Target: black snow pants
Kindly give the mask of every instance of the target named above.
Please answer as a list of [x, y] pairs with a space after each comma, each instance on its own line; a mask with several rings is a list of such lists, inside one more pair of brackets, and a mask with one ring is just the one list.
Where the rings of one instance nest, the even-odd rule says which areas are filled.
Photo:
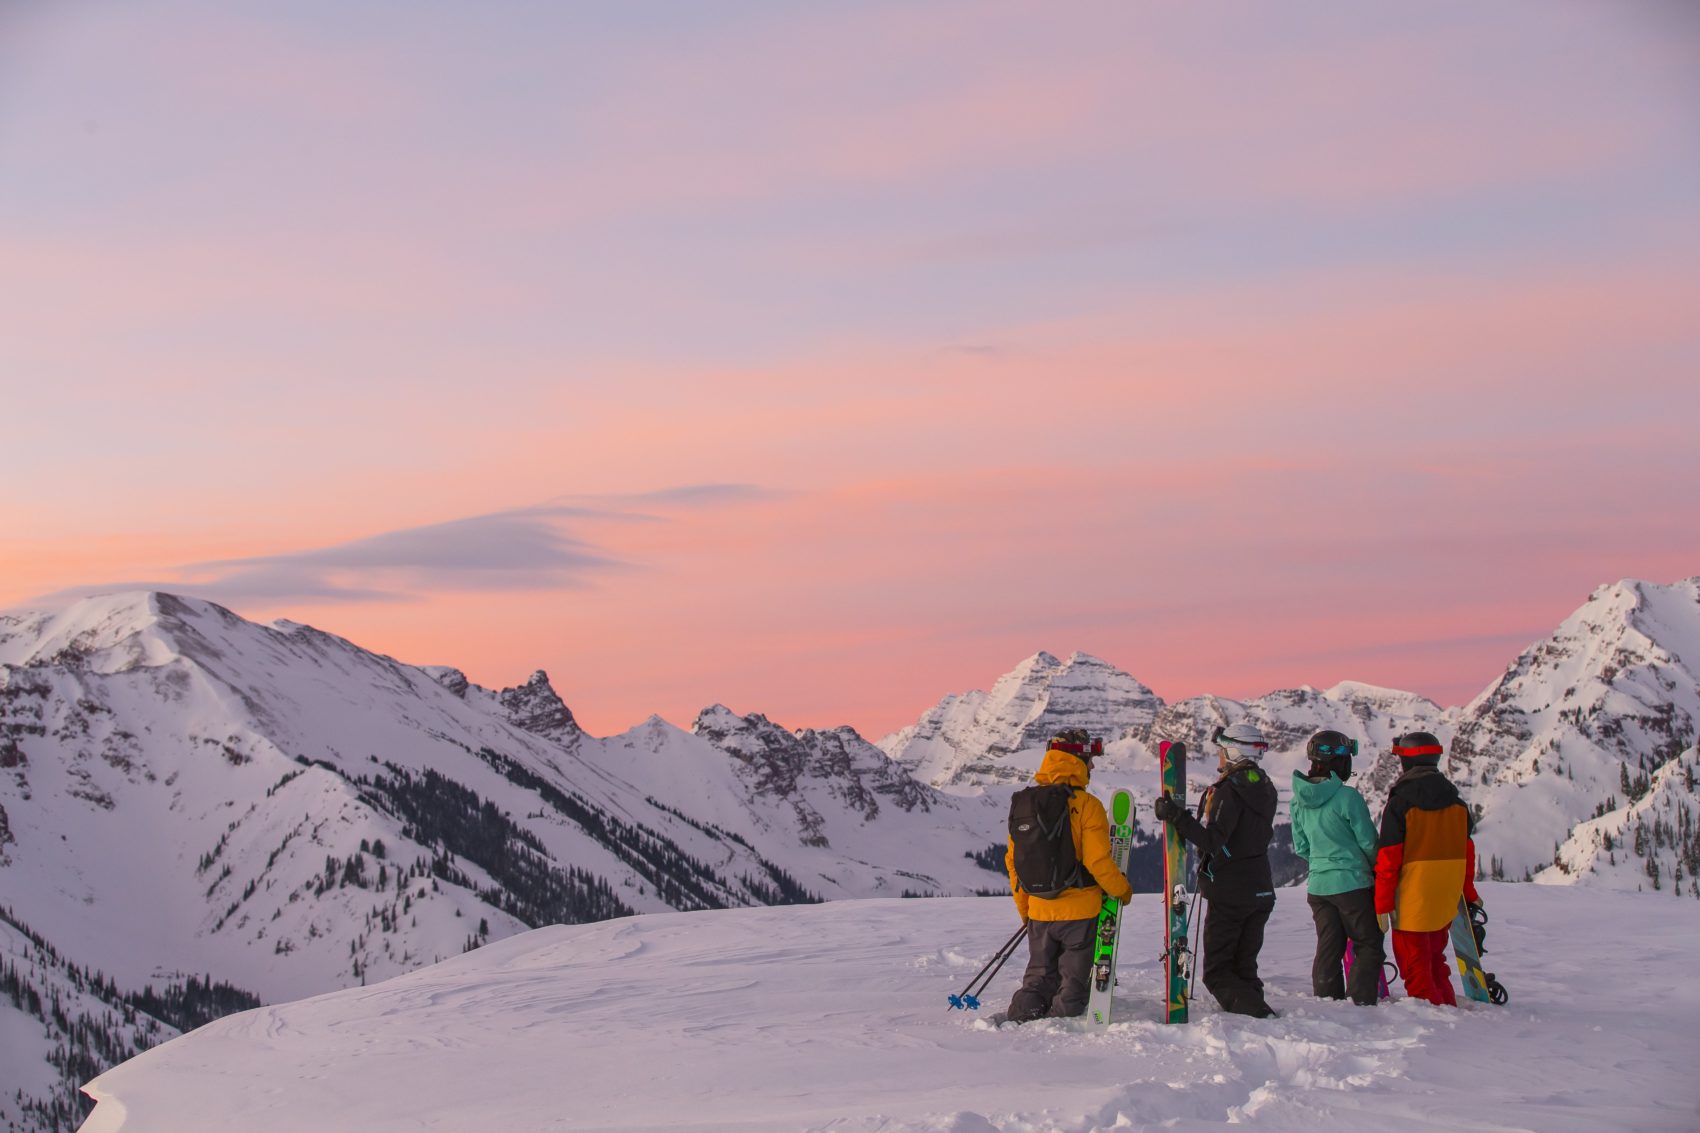
[[[1316, 927], [1317, 942], [1312, 975], [1314, 995], [1322, 998], [1341, 999], [1349, 992], [1354, 1003], [1372, 1007], [1378, 1000], [1381, 973], [1385, 955], [1383, 937], [1375, 915], [1373, 886], [1326, 896], [1309, 895], [1308, 900]], [[1353, 965], [1349, 976], [1343, 975], [1342, 962], [1348, 939], [1353, 945]]]
[[1027, 928], [1029, 959], [1021, 986], [1013, 995], [1007, 1017], [1013, 1022], [1025, 1022], [1044, 1017], [1070, 1017], [1084, 1014], [1088, 1002], [1095, 930], [1097, 917], [1082, 920], [1052, 921], [1029, 920]]
[[1202, 976], [1204, 984], [1226, 1012], [1262, 1017], [1272, 1014], [1263, 996], [1263, 985], [1258, 975], [1258, 955], [1262, 946], [1266, 926], [1274, 906], [1273, 894], [1244, 901], [1224, 901], [1218, 898], [1209, 901], [1202, 931]]

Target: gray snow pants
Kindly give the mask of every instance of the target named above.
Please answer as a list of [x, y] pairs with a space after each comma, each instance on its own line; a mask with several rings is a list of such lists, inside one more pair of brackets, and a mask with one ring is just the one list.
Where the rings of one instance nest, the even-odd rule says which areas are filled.
[[1012, 997], [1007, 1017], [1013, 1022], [1024, 1022], [1044, 1017], [1069, 1017], [1083, 1015], [1088, 1001], [1094, 937], [1097, 917], [1080, 920], [1060, 921], [1030, 920], [1027, 927], [1029, 958], [1021, 986]]
[[[1316, 927], [1317, 946], [1313, 962], [1313, 993], [1320, 998], [1341, 999], [1349, 992], [1355, 1004], [1372, 1007], [1377, 1003], [1384, 956], [1383, 936], [1376, 920], [1373, 886], [1332, 895], [1309, 895], [1308, 900]], [[1347, 940], [1353, 944], [1353, 966], [1348, 978], [1341, 967]]]

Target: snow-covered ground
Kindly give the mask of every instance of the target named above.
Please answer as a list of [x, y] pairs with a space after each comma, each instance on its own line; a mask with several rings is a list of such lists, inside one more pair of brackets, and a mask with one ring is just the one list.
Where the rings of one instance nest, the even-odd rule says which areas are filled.
[[[1443, 1009], [1398, 998], [1373, 1010], [1308, 997], [1312, 924], [1301, 890], [1282, 891], [1263, 957], [1271, 1002], [1283, 1016], [1259, 1021], [1220, 1014], [1205, 995], [1184, 1027], [1159, 1023], [1159, 901], [1141, 895], [1128, 910], [1116, 1023], [1096, 1034], [1076, 1020], [997, 1028], [945, 1004], [1015, 927], [1008, 899], [889, 900], [655, 915], [533, 931], [386, 982], [232, 1016], [150, 1051], [98, 1077], [87, 1133], [297, 1133], [384, 1133], [405, 1130], [830, 1130], [836, 1133], [1201, 1129], [1230, 1121], [1269, 1130], [1690, 1131], [1700, 1127], [1700, 978], [1693, 970], [1700, 904], [1667, 896], [1523, 885], [1484, 885], [1491, 914], [1487, 963], [1512, 993], [1509, 1006]], [[986, 996], [989, 1013], [1019, 982], [1014, 960]]]

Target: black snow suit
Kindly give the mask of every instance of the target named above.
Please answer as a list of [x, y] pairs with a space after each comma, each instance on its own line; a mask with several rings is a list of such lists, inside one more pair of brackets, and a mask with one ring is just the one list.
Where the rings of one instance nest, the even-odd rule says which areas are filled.
[[1275, 898], [1268, 853], [1277, 807], [1277, 793], [1269, 775], [1254, 763], [1243, 761], [1231, 764], [1201, 800], [1198, 817], [1183, 813], [1174, 820], [1178, 831], [1203, 852], [1198, 872], [1200, 893], [1208, 903], [1202, 938], [1202, 980], [1225, 1011], [1262, 1017], [1270, 1014], [1258, 973], [1258, 956]]

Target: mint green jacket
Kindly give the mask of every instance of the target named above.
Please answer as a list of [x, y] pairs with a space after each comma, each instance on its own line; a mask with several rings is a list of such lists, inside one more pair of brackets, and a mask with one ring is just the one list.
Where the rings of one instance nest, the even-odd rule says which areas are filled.
[[1309, 864], [1308, 892], [1323, 897], [1373, 886], [1378, 833], [1362, 795], [1332, 774], [1320, 782], [1313, 782], [1299, 772], [1294, 772], [1291, 811], [1294, 851]]

